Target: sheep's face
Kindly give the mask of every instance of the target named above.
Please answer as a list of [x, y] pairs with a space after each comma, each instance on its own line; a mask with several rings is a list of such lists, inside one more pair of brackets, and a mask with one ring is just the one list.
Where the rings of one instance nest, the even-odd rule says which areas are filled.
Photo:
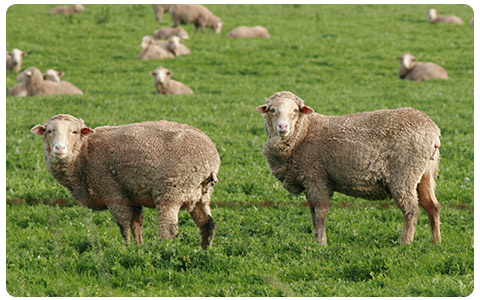
[[66, 115], [58, 115], [61, 116], [66, 116], [68, 117], [61, 117], [55, 116], [43, 125], [37, 125], [31, 129], [31, 132], [38, 135], [41, 135], [44, 141], [45, 145], [44, 153], [47, 160], [53, 162], [57, 161], [70, 162], [75, 158], [76, 154], [82, 143], [82, 137], [95, 132], [90, 128], [85, 126], [82, 119], [71, 119]]
[[415, 61], [416, 63], [416, 58], [412, 55], [408, 53], [407, 53], [402, 56], [398, 57], [398, 58], [401, 62], [401, 68], [404, 69], [408, 70], [412, 68], [413, 68]]
[[23, 57], [27, 55], [26, 53], [21, 51], [21, 50], [15, 48], [10, 52], [12, 56], [14, 64], [16, 65], [21, 64], [22, 60]]
[[152, 36], [146, 35], [148, 36], [144, 36], [142, 39], [141, 45], [140, 45], [142, 49], [144, 49], [154, 42], [154, 40]]
[[268, 125], [267, 127], [271, 130], [270, 134], [273, 134], [282, 138], [290, 137], [294, 132], [295, 126], [301, 114], [307, 115], [312, 113], [314, 110], [307, 106], [300, 107], [296, 101], [286, 98], [283, 98], [272, 101], [268, 101], [267, 104], [257, 107], [257, 112], [264, 114]]
[[223, 26], [223, 22], [222, 21], [218, 21], [216, 22], [215, 22], [213, 27], [214, 31], [216, 34], [220, 34]]
[[47, 69], [43, 75], [43, 79], [45, 80], [49, 80], [55, 82], [60, 82], [60, 77], [64, 75], [64, 73], [62, 72], [58, 72], [52, 69]]
[[167, 79], [171, 74], [171, 73], [168, 69], [161, 67], [158, 68], [154, 70], [156, 71], [151, 72], [154, 77], [155, 83], [164, 84], [167, 80]]
[[428, 11], [428, 21], [431, 21], [437, 18], [437, 11], [435, 9], [431, 9], [429, 10]]

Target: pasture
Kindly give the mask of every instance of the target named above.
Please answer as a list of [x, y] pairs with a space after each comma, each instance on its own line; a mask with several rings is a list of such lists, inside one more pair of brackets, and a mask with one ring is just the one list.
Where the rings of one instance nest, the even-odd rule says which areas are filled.
[[[474, 148], [474, 28], [467, 23], [473, 16], [473, 9], [466, 5], [434, 5], [440, 14], [454, 14], [466, 21], [466, 25], [427, 24], [427, 11], [431, 5], [205, 5], [225, 22], [221, 34], [216, 36], [211, 29], [195, 34], [193, 25], [182, 25], [192, 38], [183, 42], [192, 50], [191, 54], [173, 59], [142, 61], [138, 59], [142, 37], [163, 26], [171, 26], [170, 14], [165, 14], [163, 24], [156, 23], [151, 5], [85, 5], [85, 10], [75, 15], [48, 15], [51, 5], [12, 5], [6, 11], [6, 40], [9, 50], [17, 48], [27, 52], [22, 69], [34, 66], [43, 71], [50, 68], [65, 72], [63, 79], [83, 89], [84, 96], [6, 97], [6, 286], [9, 294], [15, 296], [469, 296], [474, 289]], [[442, 245], [430, 245], [430, 227], [426, 213], [421, 209], [414, 244], [399, 246], [403, 215], [393, 201], [371, 202], [338, 194], [333, 195], [327, 221], [328, 247], [320, 247], [314, 241], [310, 213], [303, 196], [289, 194], [271, 174], [261, 148], [266, 139], [262, 116], [254, 110], [274, 93], [283, 90], [294, 92], [318, 113], [333, 115], [408, 106], [425, 111], [441, 129], [441, 160], [436, 195], [442, 207]], [[59, 185], [45, 167], [42, 140], [29, 132], [32, 127], [59, 113], [67, 113], [83, 119], [91, 127], [164, 119], [194, 126], [206, 133], [216, 145], [222, 161], [211, 204], [217, 231], [211, 249], [201, 251], [199, 230], [186, 212], [180, 212], [179, 235], [174, 241], [156, 241], [156, 213], [145, 209], [144, 245], [125, 245], [109, 211], [95, 212], [77, 205], [66, 189]], [[447, 69], [450, 79], [423, 82], [403, 81], [398, 78], [399, 56], [408, 51], [422, 61], [434, 62]], [[184, 82], [194, 90], [194, 95], [157, 95], [151, 73], [159, 65], [172, 70], [172, 78]], [[229, 39], [225, 34], [239, 25], [262, 25], [269, 29], [271, 39]], [[16, 83], [16, 72], [6, 72], [6, 91]]]

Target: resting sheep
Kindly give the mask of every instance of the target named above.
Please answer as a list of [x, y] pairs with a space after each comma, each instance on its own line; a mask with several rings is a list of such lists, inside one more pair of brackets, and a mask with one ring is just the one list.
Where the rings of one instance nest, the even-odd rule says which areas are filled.
[[212, 28], [216, 34], [220, 34], [223, 24], [223, 22], [209, 10], [205, 7], [200, 5], [188, 4], [176, 4], [171, 6], [170, 10], [169, 10], [172, 17], [173, 23], [173, 27], [176, 27], [180, 24], [195, 24], [195, 32], [197, 32], [199, 27], [202, 29], [202, 33], [204, 32], [206, 27]]
[[142, 206], [156, 208], [158, 219], [158, 235], [160, 239], [174, 239], [178, 232], [178, 214], [180, 209], [187, 210], [201, 231], [203, 249], [211, 245], [216, 227], [212, 217], [209, 205], [214, 183], [218, 181], [217, 176], [220, 165], [220, 160], [217, 150], [209, 137], [199, 130], [188, 125], [165, 121], [146, 122], [112, 127], [106, 126], [93, 129], [86, 127], [84, 121], [69, 115], [56, 115], [41, 125], [37, 125], [30, 129], [32, 133], [42, 136], [44, 143], [44, 154], [48, 170], [59, 183], [67, 188], [74, 199], [84, 206], [97, 210], [109, 209], [119, 227], [123, 239], [129, 244], [131, 228], [136, 244], [143, 243], [142, 234], [143, 218]]
[[79, 95], [83, 95], [82, 91], [71, 83], [65, 81], [55, 82], [43, 79], [42, 73], [36, 67], [32, 67], [22, 72], [22, 73], [17, 76], [16, 80], [20, 83], [24, 84], [27, 91], [27, 96], [40, 96], [53, 95], [64, 94]]
[[437, 13], [436, 9], [431, 9], [429, 10], [428, 11], [428, 23], [430, 24], [439, 23], [454, 24], [463, 25], [464, 21], [460, 18], [454, 15], [449, 15], [441, 16], [437, 15]]
[[419, 62], [417, 60], [414, 56], [408, 53], [404, 53], [406, 54], [396, 58], [401, 61], [401, 65], [398, 71], [399, 78], [404, 79], [416, 81], [422, 81], [432, 79], [448, 79], [448, 75], [447, 71], [438, 65], [434, 63], [430, 62], [425, 63]]
[[168, 50], [168, 41], [155, 41], [152, 36], [148, 36], [143, 37], [141, 45], [142, 50], [139, 54], [139, 59], [143, 60], [160, 59], [170, 58], [174, 58], [176, 56], [172, 52]]
[[[22, 83], [18, 83], [8, 90], [7, 95], [10, 96], [15, 96], [19, 97], [28, 96], [28, 92], [24, 84]], [[43, 75], [43, 79], [55, 82], [60, 82], [60, 77], [64, 75], [64, 72], [59, 72], [52, 69], [47, 69]]]
[[188, 47], [183, 44], [180, 38], [176, 36], [173, 36], [168, 39], [167, 45], [167, 49], [171, 52], [176, 56], [183, 55], [187, 55], [191, 53], [191, 51]]
[[70, 7], [66, 6], [58, 6], [51, 9], [50, 8], [49, 14], [75, 14], [79, 12], [84, 10], [84, 7], [80, 4], [74, 4]]
[[249, 26], [240, 26], [235, 28], [230, 32], [229, 32], [227, 36], [233, 38], [258, 38], [256, 37], [265, 38], [269, 38], [270, 36], [268, 31], [265, 27], [259, 26], [247, 27]]
[[177, 36], [181, 38], [182, 39], [189, 39], [189, 36], [187, 32], [181, 27], [171, 28], [173, 27], [165, 27], [154, 31], [154, 38], [157, 39], [167, 39], [173, 36]]
[[168, 12], [169, 9], [171, 5], [169, 4], [152, 4], [155, 14], [156, 21], [159, 23], [162, 23], [163, 21], [163, 16], [164, 12]]
[[438, 173], [440, 139], [440, 131], [436, 124], [424, 113], [411, 108], [404, 108], [357, 113], [343, 116], [327, 116], [316, 113], [298, 97], [290, 92], [278, 92], [266, 100], [266, 104], [260, 106], [255, 109], [265, 116], [265, 129], [267, 136], [267, 141], [264, 145], [263, 153], [266, 157], [272, 173], [283, 184], [284, 188], [295, 194], [305, 192], [310, 208], [314, 230], [315, 240], [322, 245], [327, 245], [326, 227], [326, 218], [330, 199], [335, 191], [350, 196], [373, 200], [394, 198], [397, 206], [402, 210], [404, 222], [401, 244], [412, 243], [419, 213], [418, 204], [426, 210], [431, 224], [432, 243], [440, 243], [440, 208], [435, 195], [435, 179]]
[[21, 70], [22, 63], [23, 57], [27, 55], [27, 53], [15, 48], [10, 52], [6, 51], [6, 70], [9, 71], [20, 72]]
[[154, 77], [154, 82], [157, 90], [157, 94], [192, 94], [194, 93], [189, 87], [182, 83], [178, 81], [174, 80], [170, 78], [172, 72], [166, 68], [162, 67], [158, 67], [151, 73]]

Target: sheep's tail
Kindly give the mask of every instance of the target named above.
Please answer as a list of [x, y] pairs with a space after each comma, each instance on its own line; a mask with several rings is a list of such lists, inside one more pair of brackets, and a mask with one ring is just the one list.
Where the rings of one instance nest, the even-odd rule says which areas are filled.
[[209, 181], [212, 182], [213, 182], [213, 184], [217, 183], [219, 181], [215, 172], [212, 172], [209, 178]]

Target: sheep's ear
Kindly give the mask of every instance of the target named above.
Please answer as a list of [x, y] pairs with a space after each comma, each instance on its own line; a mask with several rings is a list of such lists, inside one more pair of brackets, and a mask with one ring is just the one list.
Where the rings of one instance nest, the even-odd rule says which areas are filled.
[[172, 74], [171, 71], [168, 71], [166, 74], [169, 76]]
[[47, 78], [47, 76], [45, 75], [43, 75], [43, 80], [46, 80]]
[[256, 109], [256, 111], [263, 114], [267, 112], [268, 111], [266, 103], [265, 105], [258, 106]]
[[155, 72], [151, 72], [151, 75], [154, 76], [156, 75]]
[[37, 124], [39, 125], [34, 126], [31, 130], [32, 133], [39, 135], [43, 135], [43, 134], [46, 129], [47, 128], [43, 125]]
[[85, 127], [81, 129], [81, 135], [84, 136], [88, 135], [95, 132], [96, 131], [88, 127]]
[[306, 115], [313, 113], [314, 111], [313, 109], [305, 105], [304, 104], [303, 108], [300, 109], [301, 112]]
[[27, 56], [27, 53], [26, 52], [22, 52], [21, 56]]
[[57, 72], [57, 76], [61, 77], [62, 76], [66, 73], [62, 72]]
[[33, 73], [31, 70], [27, 70], [26, 72], [25, 70], [25, 75], [29, 77], [30, 77], [34, 74]]

